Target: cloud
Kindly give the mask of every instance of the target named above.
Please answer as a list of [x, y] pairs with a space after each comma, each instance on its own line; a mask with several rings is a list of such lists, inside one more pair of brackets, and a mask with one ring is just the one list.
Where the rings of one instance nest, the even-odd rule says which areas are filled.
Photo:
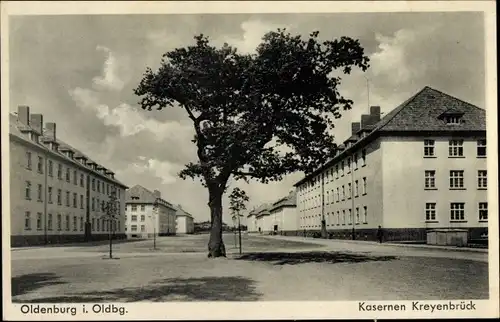
[[130, 166], [130, 170], [138, 174], [149, 174], [161, 179], [161, 184], [170, 184], [175, 183], [179, 179], [177, 174], [184, 166], [167, 161], [163, 161], [153, 158], [144, 158], [139, 157], [139, 162], [132, 163]]
[[125, 61], [120, 61], [112, 51], [108, 48], [104, 46], [98, 45], [96, 49], [103, 52], [107, 54], [107, 58], [104, 64], [103, 68], [102, 75], [93, 78], [93, 84], [98, 88], [100, 88], [115, 91], [119, 91], [123, 89], [125, 85], [125, 81], [121, 77], [120, 73], [122, 73], [125, 68], [120, 64], [125, 64]]
[[262, 38], [267, 32], [275, 30], [279, 28], [286, 28], [289, 32], [292, 28], [292, 26], [287, 24], [279, 24], [261, 21], [262, 20], [250, 20], [242, 22], [240, 26], [243, 32], [242, 36], [238, 38], [232, 37], [231, 36], [218, 39], [217, 43], [227, 42], [228, 44], [237, 48], [238, 52], [247, 54], [250, 53], [254, 53], [258, 45], [262, 42]]

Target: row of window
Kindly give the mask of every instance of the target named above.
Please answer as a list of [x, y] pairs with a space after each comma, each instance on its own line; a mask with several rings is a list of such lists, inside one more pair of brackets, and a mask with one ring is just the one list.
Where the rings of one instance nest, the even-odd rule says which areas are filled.
[[[111, 226], [109, 220], [103, 218], [101, 219], [92, 218], [91, 226], [92, 231], [100, 231], [102, 226], [102, 232], [108, 232], [111, 227], [113, 231], [120, 230], [120, 221], [111, 221]], [[84, 217], [82, 216], [79, 217], [75, 216], [72, 217], [72, 222], [70, 215], [66, 215], [64, 222], [64, 228], [67, 232], [71, 230], [71, 223], [72, 225], [72, 231], [84, 231]], [[32, 220], [30, 211], [25, 211], [25, 219], [24, 230], [32, 230]], [[36, 218], [36, 230], [43, 230], [43, 217], [41, 212], [38, 212]], [[59, 231], [63, 231], [63, 217], [61, 214], [57, 214], [56, 219], [55, 228]], [[47, 214], [47, 230], [52, 231], [54, 227], [53, 214]]]
[[335, 169], [330, 169], [322, 174], [301, 186], [298, 188], [299, 195], [305, 193], [309, 192], [315, 189], [319, 189], [320, 185], [322, 179], [327, 183], [345, 175], [351, 173], [352, 169], [356, 170], [360, 167], [366, 166], [366, 150], [362, 149], [360, 158], [358, 160], [358, 153], [355, 153], [352, 158], [348, 157], [346, 161], [342, 160], [339, 164], [335, 165]]
[[[99, 193], [110, 195], [114, 186], [92, 177], [91, 184], [92, 191], [97, 191]], [[77, 170], [73, 170], [73, 181], [74, 185], [80, 185], [81, 187], [85, 187], [85, 177], [84, 173], [80, 173], [79, 180], [78, 179], [78, 174]], [[26, 167], [28, 170], [32, 170], [32, 152], [26, 150], [26, 155], [27, 163]], [[42, 156], [38, 156], [37, 169], [39, 173], [43, 173], [44, 165], [44, 159]], [[59, 180], [63, 180], [63, 164], [58, 162], [57, 169], [57, 177]], [[53, 178], [53, 172], [54, 164], [52, 160], [48, 160], [48, 176]], [[71, 168], [68, 166], [65, 173], [65, 178], [66, 182], [71, 182]], [[120, 196], [120, 189], [115, 189], [117, 190], [117, 195], [119, 199]]]
[[[138, 205], [130, 205], [130, 211], [132, 212], [136, 212], [138, 208]], [[140, 205], [140, 209], [141, 211], [145, 211], [145, 205]], [[126, 204], [125, 210], [128, 210], [128, 206]]]
[[[464, 140], [458, 139], [449, 140], [448, 151], [448, 157], [464, 157], [464, 150], [463, 146]], [[435, 157], [435, 140], [427, 139], [429, 140], [424, 140], [424, 157]], [[477, 157], [486, 157], [486, 139], [477, 140], [477, 148], [476, 153]]]
[[[465, 189], [464, 180], [464, 170], [449, 170], [449, 189]], [[436, 189], [436, 170], [424, 170], [425, 184], [425, 189]], [[487, 170], [478, 170], [477, 175], [477, 189], [487, 189]]]
[[[71, 201], [71, 191], [66, 191], [65, 206], [70, 207], [77, 208], [78, 200], [78, 194], [73, 192], [72, 196], [72, 204]], [[106, 200], [100, 200], [99, 198], [91, 197], [91, 211], [99, 211], [103, 210], [106, 204]], [[31, 182], [26, 180], [25, 195], [25, 200], [31, 200]], [[42, 184], [38, 184], [37, 193], [37, 201], [43, 202], [43, 188]], [[52, 205], [53, 202], [53, 187], [49, 186], [47, 192], [47, 202]], [[57, 189], [57, 204], [62, 206], [62, 189]], [[80, 205], [80, 209], [84, 209], [84, 195], [80, 193], [80, 199], [79, 197]], [[118, 214], [120, 211], [120, 205], [118, 205]]]
[[[346, 198], [349, 200], [354, 192], [354, 198], [359, 197], [359, 180], [355, 180], [354, 185], [354, 191], [352, 189], [352, 184], [350, 183], [347, 184], [347, 194], [346, 191], [346, 186], [344, 185], [335, 189], [327, 190], [326, 191], [324, 203], [328, 205], [329, 204], [346, 200]], [[321, 204], [321, 200], [319, 195], [303, 200], [299, 201], [300, 211], [305, 211], [311, 209], [318, 208]], [[362, 186], [361, 194], [366, 196], [367, 192], [367, 178], [363, 177], [361, 182]]]
[[[352, 224], [352, 209], [343, 209], [345, 210], [334, 212], [329, 212], [326, 214], [325, 221], [326, 226], [341, 225], [348, 225]], [[301, 228], [308, 228], [321, 227], [321, 216], [319, 213], [318, 215], [302, 216], [300, 218], [300, 224]], [[367, 225], [368, 221], [368, 210], [366, 206], [361, 207], [355, 207], [355, 223], [358, 224], [362, 223]]]
[[[461, 202], [454, 202], [450, 204], [450, 221], [465, 221], [465, 203]], [[437, 208], [435, 202], [425, 203], [425, 215], [426, 221], [437, 221]], [[488, 221], [488, 207], [487, 202], [478, 202], [478, 217], [479, 221]]]

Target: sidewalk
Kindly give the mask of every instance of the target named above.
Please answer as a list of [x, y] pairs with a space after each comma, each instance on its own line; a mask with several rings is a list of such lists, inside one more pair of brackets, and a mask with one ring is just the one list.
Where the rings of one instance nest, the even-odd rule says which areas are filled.
[[467, 252], [488, 253], [488, 249], [478, 248], [463, 247], [443, 246], [436, 245], [418, 244], [410, 244], [389, 242], [383, 243], [379, 243], [375, 241], [354, 240], [334, 239], [327, 239], [307, 237], [298, 236], [266, 235], [255, 235], [257, 236], [267, 238], [275, 238], [289, 240], [294, 240], [307, 242], [325, 245], [336, 243], [348, 243], [365, 245], [380, 246], [378, 247], [391, 246], [402, 247], [418, 249], [435, 250], [446, 251]]

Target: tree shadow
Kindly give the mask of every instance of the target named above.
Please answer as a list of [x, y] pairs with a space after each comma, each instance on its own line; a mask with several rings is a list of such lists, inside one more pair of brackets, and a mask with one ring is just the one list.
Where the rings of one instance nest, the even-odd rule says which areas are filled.
[[86, 303], [90, 302], [94, 303], [111, 302], [137, 302], [141, 301], [154, 302], [185, 301], [257, 301], [262, 295], [256, 291], [253, 280], [242, 277], [202, 277], [200, 278], [172, 278], [153, 281], [148, 285], [142, 287], [114, 289], [107, 291], [101, 291], [72, 294], [61, 296], [28, 300], [23, 302], [36, 303]]
[[47, 286], [67, 283], [63, 281], [59, 281], [60, 277], [53, 273], [35, 273], [31, 274], [28, 274], [17, 276], [11, 278], [11, 287], [12, 297], [25, 294], [40, 288]]
[[271, 262], [275, 265], [294, 265], [308, 263], [359, 263], [373, 261], [388, 261], [398, 259], [394, 256], [374, 256], [350, 253], [342, 252], [327, 252], [316, 251], [312, 252], [294, 252], [290, 253], [286, 252], [262, 252], [248, 253], [234, 258], [239, 260]]

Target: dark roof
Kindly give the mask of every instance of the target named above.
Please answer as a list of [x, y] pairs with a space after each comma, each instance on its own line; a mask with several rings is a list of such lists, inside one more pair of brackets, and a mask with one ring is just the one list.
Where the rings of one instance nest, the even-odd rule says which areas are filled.
[[269, 214], [269, 210], [267, 209], [271, 206], [269, 203], [265, 203], [254, 209], [250, 211], [248, 217], [253, 216], [251, 215], [259, 216], [267, 214]]
[[[63, 153], [60, 152], [66, 150], [74, 151], [76, 156], [83, 156], [89, 160], [90, 158], [75, 148], [56, 137], [56, 142], [59, 146], [59, 150], [57, 151], [51, 149], [41, 142], [50, 140], [45, 130], [38, 143], [28, 138], [22, 131], [30, 130], [40, 134], [39, 132], [32, 127], [19, 121], [17, 115], [9, 114], [9, 134], [14, 137], [26, 143], [44, 150], [65, 160], [69, 163], [73, 164], [88, 171], [98, 175], [125, 188], [129, 188], [125, 184], [114, 178], [112, 178], [92, 169], [69, 157]], [[91, 161], [96, 164], [98, 162]]]
[[176, 216], [183, 216], [191, 218], [193, 218], [193, 216], [184, 210], [181, 206], [182, 205], [178, 205], [175, 207], [177, 211], [176, 212]]
[[[454, 133], [459, 132], [486, 131], [486, 111], [478, 107], [437, 90], [427, 86], [387, 114], [379, 121], [374, 125], [361, 129], [358, 133], [367, 129], [371, 131], [363, 138], [354, 143], [351, 147], [341, 152], [335, 157], [331, 159], [322, 166], [298, 181], [294, 186], [297, 186], [321, 172], [325, 168], [354, 151], [362, 144], [370, 141], [376, 136], [386, 133], [397, 132], [399, 136], [407, 133], [412, 136], [415, 132], [425, 133], [440, 132], [438, 133], [447, 132]], [[462, 123], [456, 125], [448, 126], [440, 116], [447, 111], [453, 111], [447, 113], [457, 114], [461, 114]]]
[[136, 185], [126, 191], [125, 196], [125, 204], [153, 204], [158, 201], [162, 204], [171, 208], [177, 210], [171, 203], [161, 198], [157, 199], [153, 192], [140, 185]]
[[295, 207], [296, 205], [296, 190], [294, 189], [290, 194], [278, 200], [271, 205], [268, 210], [271, 211], [285, 207]]

